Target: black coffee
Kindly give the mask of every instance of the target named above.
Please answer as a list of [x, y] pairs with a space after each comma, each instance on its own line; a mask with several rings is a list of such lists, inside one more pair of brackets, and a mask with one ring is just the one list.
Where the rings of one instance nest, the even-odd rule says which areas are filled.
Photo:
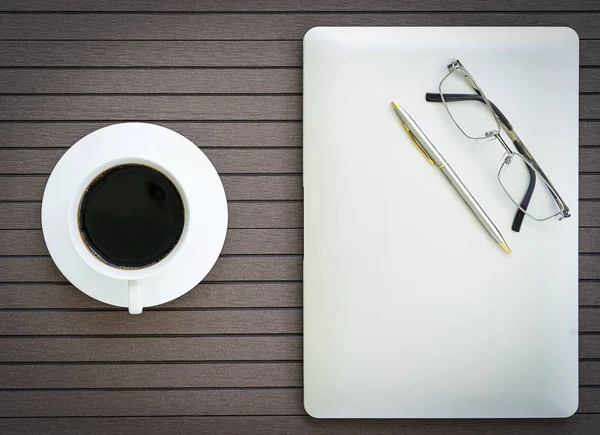
[[145, 165], [135, 164], [125, 164], [108, 169], [91, 182], [81, 200], [79, 212], [79, 227], [84, 241], [92, 253], [101, 260], [113, 266], [124, 268], [139, 268], [149, 266], [165, 258], [178, 242], [184, 227], [185, 217], [183, 200], [175, 185], [162, 173]]

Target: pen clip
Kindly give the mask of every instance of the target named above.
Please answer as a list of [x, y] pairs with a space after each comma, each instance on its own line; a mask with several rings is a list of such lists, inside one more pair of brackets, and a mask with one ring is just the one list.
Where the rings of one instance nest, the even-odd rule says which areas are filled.
[[434, 162], [432, 158], [427, 154], [425, 150], [420, 144], [418, 140], [406, 125], [404, 122], [401, 122], [404, 128], [417, 148], [427, 160], [431, 165], [434, 165]]

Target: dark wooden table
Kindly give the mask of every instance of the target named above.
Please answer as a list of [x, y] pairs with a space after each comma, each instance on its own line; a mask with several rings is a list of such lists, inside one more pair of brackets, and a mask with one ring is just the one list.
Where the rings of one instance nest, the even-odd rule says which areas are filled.
[[[600, 118], [600, 2], [596, 0], [480, 2], [476, 0], [441, 2], [431, 0], [261, 1], [87, 1], [1, 0], [0, 13], [0, 433], [81, 434], [114, 434], [125, 430], [157, 434], [238, 433], [356, 434], [372, 433], [524, 433], [579, 434], [600, 432]], [[567, 420], [316, 421], [305, 414], [302, 403], [302, 187], [301, 179], [302, 37], [309, 28], [319, 25], [411, 26], [416, 25], [548, 25], [573, 27], [581, 38], [580, 103], [580, 405], [578, 414]], [[134, 120], [154, 122], [177, 130], [199, 145], [213, 162], [222, 177], [229, 201], [230, 225], [224, 253], [204, 283], [181, 298], [136, 317], [90, 299], [68, 284], [49, 258], [41, 233], [40, 206], [46, 180], [56, 162], [71, 144], [93, 130], [111, 123]]]

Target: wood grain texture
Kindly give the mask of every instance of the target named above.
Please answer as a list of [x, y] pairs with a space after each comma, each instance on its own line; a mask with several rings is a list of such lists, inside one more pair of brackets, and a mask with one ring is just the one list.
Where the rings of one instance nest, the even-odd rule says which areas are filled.
[[[0, 374], [0, 389], [94, 389], [141, 388], [146, 389], [159, 388], [230, 388], [265, 387], [302, 387], [302, 364], [298, 362], [260, 363], [237, 363], [142, 364], [125, 364], [63, 365], [21, 365], [17, 364], [3, 365]], [[591, 373], [596, 373], [594, 364], [590, 369]]]
[[[84, 364], [3, 364], [0, 373], [0, 389], [115, 389], [138, 388], [142, 389], [163, 388], [236, 388], [259, 387], [302, 387], [303, 367], [301, 362], [283, 362], [271, 363], [267, 362], [201, 363], [194, 363], [176, 364], [158, 363], [154, 364], [116, 364], [112, 363]], [[600, 361], [582, 361], [579, 365], [579, 373], [580, 385], [600, 385]]]
[[192, 14], [181, 13], [163, 14], [96, 14], [90, 13], [48, 14], [0, 14], [0, 39], [43, 40], [154, 40], [204, 40], [265, 40], [282, 39], [286, 40], [301, 39], [310, 28], [317, 26], [448, 26], [491, 25], [502, 26], [519, 24], [523, 26], [567, 26], [572, 28], [584, 39], [597, 39], [600, 35], [600, 16], [598, 12], [555, 14], [529, 12], [519, 13], [518, 18], [512, 13], [495, 13], [475, 12], [466, 14], [461, 12], [393, 13], [314, 13]]
[[[220, 149], [205, 149], [205, 153], [220, 174], [253, 173], [259, 174], [268, 173], [291, 173], [300, 174], [302, 170], [302, 154], [301, 149], [234, 149], [230, 150]], [[0, 149], [0, 174], [49, 174], [66, 150], [62, 149]], [[600, 172], [600, 147], [581, 147], [579, 153], [579, 166], [580, 172]]]
[[[189, 308], [255, 308], [268, 307], [275, 308], [302, 307], [302, 284], [293, 282], [261, 282], [259, 283], [201, 283], [181, 297], [162, 305], [146, 309], [147, 311]], [[87, 296], [70, 284], [40, 283], [14, 283], [10, 284], [0, 284], [0, 308], [5, 309], [93, 309], [108, 310], [112, 307]], [[595, 288], [590, 288], [588, 302], [590, 302]], [[600, 301], [596, 303], [589, 303], [589, 305], [600, 305]]]
[[[0, 391], [0, 417], [88, 416], [93, 409], [94, 416], [163, 416], [174, 415], [178, 416], [199, 415], [215, 416], [220, 415], [305, 415], [302, 403], [302, 390], [298, 388], [288, 389], [223, 389], [140, 391], [109, 391], [105, 390], [83, 391]], [[600, 388], [580, 388], [579, 413], [600, 413]]]
[[[279, 361], [283, 360], [298, 361], [302, 359], [302, 338], [298, 336], [221, 336], [217, 337], [145, 337], [141, 338], [97, 337], [92, 338], [72, 337], [14, 337], [8, 338], [0, 337], [0, 362], [22, 363], [29, 362], [164, 362], [205, 361]], [[589, 355], [600, 355], [600, 349], [585, 349]]]
[[[0, 41], [0, 65], [7, 67], [115, 67], [123, 68], [140, 67], [168, 68], [193, 67], [263, 67], [302, 67], [302, 41], [67, 41]], [[580, 45], [580, 63], [582, 67], [596, 66], [600, 64], [600, 40], [581, 40]]]
[[[204, 282], [241, 281], [297, 281], [302, 279], [302, 258], [298, 256], [243, 256], [239, 257], [220, 257], [213, 268], [205, 278]], [[0, 282], [66, 282], [66, 280], [55, 265], [50, 257], [0, 257]]]
[[172, 96], [122, 95], [118, 96], [106, 95], [34, 95], [5, 95], [0, 98], [0, 120], [116, 120], [127, 121], [168, 120], [301, 120], [302, 97], [289, 95], [256, 96], [206, 95], [182, 95]]
[[302, 334], [302, 313], [301, 309], [241, 309], [189, 311], [148, 311], [137, 317], [132, 316], [124, 309], [118, 312], [98, 312], [10, 311], [0, 311], [0, 335], [14, 336], [19, 335], [165, 335], [262, 334]]
[[[298, 94], [302, 93], [302, 69], [298, 68], [245, 69], [241, 68], [232, 69], [220, 68], [201, 69], [197, 68], [161, 69], [134, 68], [128, 69], [117, 68], [109, 69], [68, 68], [48, 69], [30, 68], [0, 69], [0, 93], [17, 94], [173, 94]], [[600, 92], [600, 75], [596, 69], [580, 69], [580, 92]]]
[[[302, 147], [302, 124], [298, 122], [214, 122], [207, 123], [198, 122], [151, 122], [170, 128], [182, 134], [203, 149], [213, 148], [268, 147]], [[0, 148], [45, 148], [50, 147], [67, 148], [86, 135], [97, 129], [113, 124], [112, 122], [43, 122], [19, 123], [7, 121], [0, 123], [3, 133], [0, 138]], [[580, 131], [580, 142], [582, 146], [600, 146], [600, 122], [581, 121], [579, 125]]]
[[600, 281], [580, 281], [579, 286], [579, 302], [580, 306], [593, 306], [600, 305]]
[[[129, 316], [126, 309], [106, 311], [0, 311], [0, 336], [34, 336], [57, 335], [80, 336], [90, 335], [94, 336], [103, 335], [128, 336], [133, 335], [209, 335], [220, 334], [224, 335], [239, 334], [300, 334], [302, 330], [302, 310], [295, 308], [260, 308], [245, 309], [220, 309], [181, 311], [149, 310], [138, 318]], [[598, 307], [579, 308], [579, 330], [583, 333], [600, 333], [600, 319]]]
[[[222, 174], [221, 178], [228, 201], [271, 200], [303, 200], [302, 175], [256, 175], [250, 174], [238, 175]], [[41, 201], [48, 178], [46, 175], [32, 176], [0, 176], [0, 201]]]
[[[229, 202], [228, 206], [229, 216], [228, 224], [229, 228], [253, 229], [262, 228], [303, 228], [303, 206], [301, 202], [286, 202], [266, 201], [264, 202]], [[41, 229], [41, 202], [9, 203], [0, 203], [0, 229]], [[600, 219], [595, 213], [591, 213], [590, 219]]]
[[[103, 120], [126, 121], [164, 120], [201, 120], [205, 121], [238, 120], [279, 120], [284, 121], [301, 120], [302, 105], [300, 96], [291, 95], [253, 96], [176, 95], [116, 95], [39, 95], [8, 95], [1, 97], [5, 104], [0, 105], [0, 121], [23, 120]], [[600, 101], [600, 95], [580, 95], [580, 120], [598, 120], [598, 115], [596, 108]]]
[[0, 391], [0, 417], [74, 416], [109, 416], [214, 415], [293, 415], [304, 414], [302, 403], [302, 389], [225, 389], [140, 391]]
[[[0, 292], [0, 417], [0, 433], [105, 434], [132, 432], [166, 434], [262, 433], [325, 434], [405, 433], [413, 434], [502, 433], [596, 434], [600, 420], [600, 309], [600, 118], [598, 110], [600, 86], [600, 0], [547, 0], [491, 2], [421, 0], [272, 1], [114, 0], [78, 1], [7, 0], [0, 2]], [[319, 25], [554, 25], [573, 27], [580, 35], [580, 171], [580, 350], [581, 407], [577, 416], [566, 420], [323, 421], [307, 417], [302, 405], [302, 259], [302, 37], [309, 28]], [[47, 255], [40, 229], [40, 203], [47, 177], [59, 157], [72, 144], [97, 128], [129, 119], [157, 123], [178, 131], [202, 148], [220, 172], [229, 202], [229, 231], [223, 254], [208, 279], [176, 301], [146, 310], [135, 322], [123, 310], [92, 300], [66, 282]]]
[[[228, 233], [222, 253], [227, 255], [254, 254], [262, 255], [271, 254], [303, 254], [303, 235], [301, 229], [230, 229]], [[41, 230], [0, 230], [0, 256], [32, 256], [49, 255]], [[587, 254], [593, 253], [600, 254], [600, 228], [581, 228], [579, 232], [579, 252]]]
[[[158, 67], [168, 71], [167, 67], [244, 67], [248, 68], [277, 67], [300, 67], [302, 63], [302, 43], [298, 41], [4, 41], [0, 41], [0, 65], [7, 67], [118, 67], [122, 68], [135, 67]], [[591, 54], [589, 58], [598, 60]]]
[[[208, 149], [203, 151], [211, 161], [219, 174], [252, 173], [294, 173], [298, 174], [302, 172], [302, 153], [300, 149], [233, 149], [229, 150], [219, 149]], [[65, 149], [44, 149], [40, 150], [30, 149], [0, 149], [0, 174], [50, 174], [55, 165], [65, 152]], [[589, 153], [595, 158], [596, 154], [600, 164], [600, 149], [595, 153]]]
[[94, 1], [90, 0], [63, 0], [59, 2], [50, 2], [42, 0], [5, 0], [0, 6], [0, 11], [64, 11], [75, 12], [82, 11], [105, 12], [118, 11], [151, 12], [246, 12], [278, 11], [282, 12], [311, 11], [378, 11], [382, 12], [399, 11], [462, 11], [471, 12], [475, 9], [489, 11], [578, 11], [600, 9], [599, 0], [572, 0], [559, 3], [547, 0], [533, 0], [525, 3], [517, 0], [508, 0], [501, 3], [480, 2], [476, 0], [461, 0], [446, 4], [441, 4], [435, 0], [407, 0], [400, 2], [389, 0], [374, 0], [367, 2], [359, 0], [346, 0], [342, 2], [333, 2], [326, 0], [280, 0], [276, 2], [265, 0], [213, 0], [209, 2], [202, 2], [191, 0], [173, 0], [166, 2], [159, 0], [132, 0], [125, 2], [117, 0]]
[[[281, 336], [273, 335], [269, 336], [170, 337], [0, 337], [1, 349], [0, 362], [6, 363], [71, 362], [161, 362], [218, 361], [272, 361], [276, 360], [297, 361], [302, 360], [302, 336]], [[579, 357], [587, 359], [600, 359], [600, 334], [591, 333], [579, 336]]]
[[600, 255], [592, 254], [587, 255], [579, 255], [579, 279], [597, 279], [599, 275], [598, 271], [600, 271]]
[[[185, 136], [201, 148], [262, 147], [302, 147], [302, 126], [300, 122], [199, 122], [195, 121], [181, 122], [173, 122], [153, 121], [153, 123], [169, 128]], [[39, 148], [54, 147], [67, 148], [86, 135], [100, 128], [113, 124], [112, 122], [37, 122], [27, 123], [4, 122], [0, 124], [3, 133], [0, 138], [0, 148]], [[595, 136], [595, 130], [590, 133], [590, 139]]]
[[[76, 94], [80, 93], [93, 94], [125, 94], [130, 93], [153, 94], [213, 94], [217, 93], [230, 94], [247, 94], [302, 93], [301, 69], [180, 69], [63, 69], [56, 69], [0, 69], [0, 93], [49, 94]], [[582, 83], [586, 76], [582, 74]]]
[[117, 433], [151, 433], [169, 435], [238, 435], [242, 434], [263, 435], [281, 434], [298, 435], [314, 434], [319, 435], [343, 434], [348, 435], [363, 435], [369, 432], [385, 435], [448, 435], [454, 434], [469, 435], [514, 434], [537, 435], [595, 435], [600, 424], [600, 416], [592, 414], [580, 414], [567, 419], [526, 419], [468, 420], [358, 420], [342, 419], [318, 420], [308, 416], [266, 416], [192, 417], [135, 417], [125, 418], [111, 417], [89, 418], [10, 418], [0, 419], [0, 433], [3, 429], [11, 433], [19, 433], [53, 435], [113, 435]]
[[[227, 255], [254, 254], [264, 255], [269, 254], [303, 254], [303, 235], [301, 229], [232, 229], [228, 231], [222, 253]], [[0, 256], [31, 256], [49, 255], [41, 230], [0, 230]], [[600, 252], [600, 231], [597, 244]]]

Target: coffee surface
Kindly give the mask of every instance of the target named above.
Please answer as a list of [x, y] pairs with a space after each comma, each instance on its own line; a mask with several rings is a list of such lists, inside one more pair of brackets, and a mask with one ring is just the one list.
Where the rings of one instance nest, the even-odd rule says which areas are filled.
[[123, 268], [136, 268], [147, 267], [160, 261], [168, 255], [180, 239], [185, 224], [185, 212], [182, 198], [176, 186], [162, 173], [145, 165], [135, 164], [125, 164], [108, 169], [91, 182], [81, 199], [79, 211], [79, 228], [84, 241], [92, 253], [102, 261], [113, 266]]

